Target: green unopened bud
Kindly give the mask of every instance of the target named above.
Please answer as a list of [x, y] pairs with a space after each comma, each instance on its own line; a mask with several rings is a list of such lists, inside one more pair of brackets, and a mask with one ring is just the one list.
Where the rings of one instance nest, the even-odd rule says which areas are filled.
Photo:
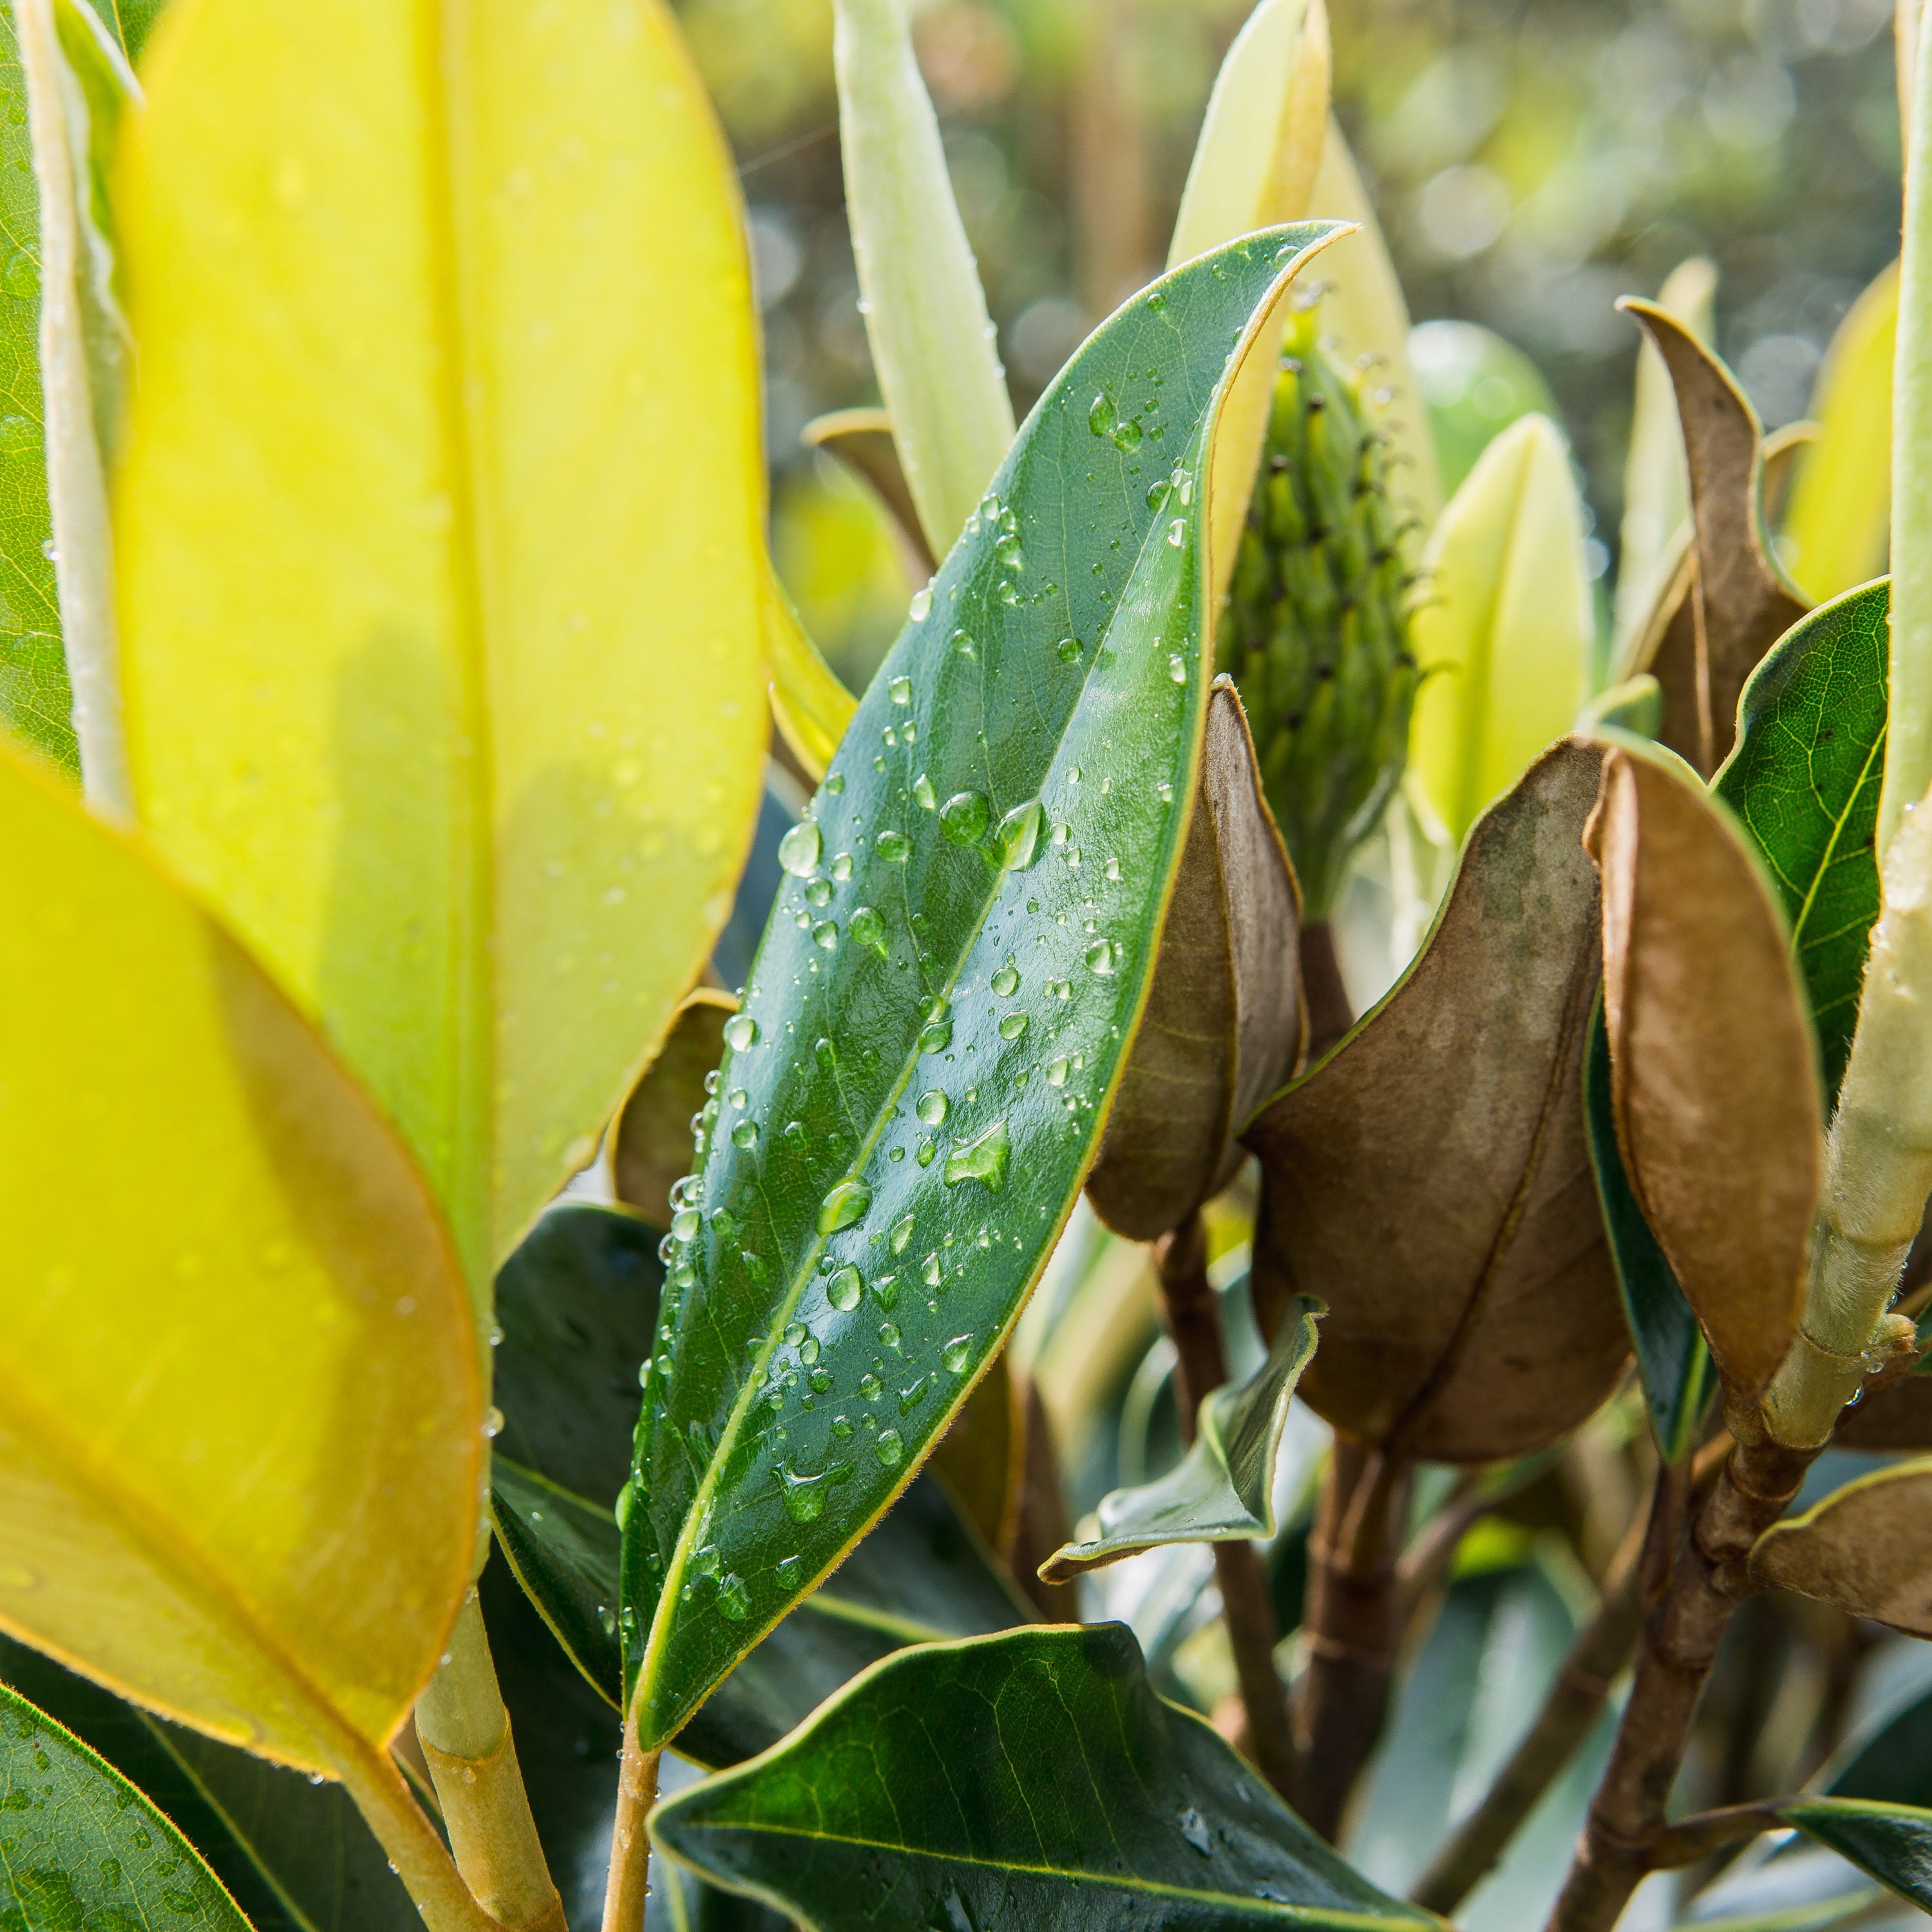
[[1410, 646], [1408, 573], [1401, 515], [1388, 495], [1386, 445], [1375, 423], [1374, 370], [1347, 370], [1320, 345], [1315, 309], [1296, 314], [1287, 334], [1267, 437], [1221, 627], [1216, 668], [1234, 676], [1250, 716], [1266, 794], [1297, 868], [1310, 920], [1328, 916], [1354, 850], [1373, 828], [1403, 771], [1418, 674]]

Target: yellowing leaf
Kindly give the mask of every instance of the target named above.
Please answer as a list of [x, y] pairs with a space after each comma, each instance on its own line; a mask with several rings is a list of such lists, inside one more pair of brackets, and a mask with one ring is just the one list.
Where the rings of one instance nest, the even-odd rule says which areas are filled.
[[572, 1168], [581, 1166], [724, 920], [758, 800], [764, 751], [762, 476], [754, 333], [738, 212], [722, 144], [665, 10], [652, 0], [431, 4], [429, 0], [190, 0], [166, 22], [146, 70], [151, 104], [127, 134], [116, 202], [142, 374], [115, 503], [127, 710], [137, 806], [154, 842], [219, 906], [342, 1052], [402, 1130], [446, 1204], [475, 1292]]
[[150, 1707], [285, 1763], [335, 1774], [384, 1745], [432, 1671], [469, 1579], [481, 1478], [482, 1400], [467, 1304], [453, 1252], [416, 1168], [372, 1107], [242, 949], [130, 847], [9, 760], [0, 766], [0, 1213], [9, 1232], [0, 1317], [0, 1625]]
[[1490, 444], [1442, 514], [1425, 554], [1428, 597], [1413, 620], [1414, 652], [1425, 674], [1416, 704], [1411, 749], [1428, 800], [1458, 842], [1485, 806], [1510, 787], [1538, 752], [1570, 727], [1582, 700], [1592, 625], [1580, 506], [1564, 442], [1550, 419], [1534, 414], [1520, 419]]
[[826, 662], [807, 632], [777, 574], [767, 566], [763, 601], [764, 634], [772, 716], [790, 748], [814, 781], [822, 777], [856, 708], [856, 700]]
[[1893, 372], [1898, 320], [1899, 272], [1896, 262], [1882, 271], [1858, 298], [1838, 328], [1820, 377], [1811, 412], [1820, 424], [1816, 442], [1800, 454], [1779, 547], [1790, 572], [1808, 596], [1820, 603], [1883, 572], [1888, 537]]

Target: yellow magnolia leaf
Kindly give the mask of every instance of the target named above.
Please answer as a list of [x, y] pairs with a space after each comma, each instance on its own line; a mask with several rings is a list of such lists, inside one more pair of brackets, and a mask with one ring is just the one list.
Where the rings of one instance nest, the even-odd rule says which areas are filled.
[[482, 1468], [482, 1398], [468, 1303], [453, 1250], [416, 1168], [374, 1108], [239, 945], [127, 842], [8, 758], [0, 763], [0, 1214], [9, 1232], [0, 1304], [0, 1626], [153, 1708], [290, 1765], [352, 1778], [387, 1742], [434, 1668], [470, 1577]]
[[1893, 372], [1898, 321], [1899, 271], [1894, 262], [1868, 286], [1838, 326], [1819, 379], [1811, 412], [1819, 424], [1816, 438], [1801, 452], [1778, 548], [1787, 569], [1808, 597], [1820, 603], [1884, 572], [1889, 533]]
[[766, 566], [764, 607], [764, 632], [772, 713], [786, 743], [815, 783], [822, 778], [856, 708], [857, 700], [827, 664], [805, 627], [775, 571]]
[[658, 0], [181, 0], [158, 37], [122, 154], [116, 202], [142, 372], [115, 502], [127, 715], [137, 806], [148, 833], [315, 1017], [404, 1132], [446, 1205], [475, 1293], [560, 1183], [583, 1164], [726, 918], [758, 798], [764, 746], [763, 486], [754, 328], [740, 214], [722, 137]]
[[1413, 649], [1424, 674], [1415, 706], [1411, 753], [1426, 798], [1457, 842], [1486, 804], [1508, 789], [1543, 748], [1569, 728], [1582, 702], [1593, 628], [1580, 501], [1563, 437], [1546, 416], [1522, 417], [1492, 440], [1443, 512], [1424, 557], [1429, 596], [1413, 620]]

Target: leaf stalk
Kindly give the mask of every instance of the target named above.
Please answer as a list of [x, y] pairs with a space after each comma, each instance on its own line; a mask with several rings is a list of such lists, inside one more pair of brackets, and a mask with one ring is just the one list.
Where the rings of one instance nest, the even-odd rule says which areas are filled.
[[646, 1751], [640, 1748], [638, 1726], [638, 1700], [634, 1696], [626, 1718], [622, 1739], [619, 1792], [602, 1932], [642, 1932], [649, 1888], [650, 1841], [646, 1822], [657, 1796], [662, 1748]]

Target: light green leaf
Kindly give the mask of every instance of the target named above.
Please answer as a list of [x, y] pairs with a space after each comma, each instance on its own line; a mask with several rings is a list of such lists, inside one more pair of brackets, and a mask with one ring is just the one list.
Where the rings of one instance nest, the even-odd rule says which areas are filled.
[[1408, 346], [1441, 467], [1444, 488], [1452, 492], [1460, 486], [1483, 451], [1498, 434], [1525, 415], [1538, 412], [1554, 418], [1558, 409], [1545, 378], [1530, 358], [1507, 339], [1480, 324], [1463, 320], [1438, 320], [1421, 322], [1412, 331]]
[[637, 1616], [642, 1735], [658, 1742], [833, 1564], [903, 1484], [1001, 1344], [1076, 1196], [1148, 988], [1169, 891], [1190, 820], [1212, 650], [1205, 587], [1206, 468], [1220, 401], [1283, 284], [1334, 230], [1312, 224], [1250, 238], [1174, 272], [1102, 326], [1042, 400], [995, 485], [872, 686], [813, 806], [781, 849], [787, 873], [718, 1082], [724, 1108], [672, 1231], [680, 1241], [649, 1387], [627, 1527], [625, 1607]]
[[1042, 1577], [1055, 1582], [1120, 1560], [1140, 1550], [1178, 1542], [1272, 1538], [1276, 1532], [1273, 1493], [1276, 1458], [1294, 1387], [1316, 1347], [1320, 1303], [1300, 1296], [1283, 1310], [1274, 1343], [1262, 1367], [1244, 1384], [1214, 1390], [1201, 1404], [1196, 1438], [1177, 1468], [1153, 1483], [1111, 1492], [1099, 1504], [1097, 1535], [1062, 1547], [1041, 1568]]
[[192, 1846], [152, 1803], [100, 1757], [16, 1693], [0, 1684], [0, 1814], [7, 1839], [0, 1877], [0, 1924], [16, 1923], [26, 1931], [120, 1922], [185, 1932], [249, 1932], [248, 1922]]
[[1424, 675], [1414, 711], [1411, 757], [1425, 796], [1458, 843], [1484, 808], [1514, 784], [1538, 752], [1570, 728], [1583, 700], [1594, 627], [1580, 506], [1566, 444], [1548, 418], [1524, 416], [1490, 443], [1442, 516], [1424, 556], [1430, 594], [1412, 620], [1413, 650]]
[[1014, 419], [980, 279], [952, 189], [936, 118], [914, 55], [904, 0], [836, 0], [834, 48], [848, 211], [873, 363], [911, 494], [933, 553], [943, 556], [952, 546], [1012, 443]]
[[1247, 1932], [1247, 1928], [1435, 1927], [1442, 1922], [1378, 1892], [1308, 1831], [1204, 1721], [1154, 1695], [1138, 1645], [1120, 1624], [1050, 1628], [914, 1650], [868, 1672], [772, 1752], [672, 1796], [652, 1816], [655, 1843], [715, 1882], [766, 1901], [822, 1932], [930, 1932], [930, 1928], [1012, 1923], [1083, 1932], [1132, 1925], [1185, 1925], [1192, 1932]]

